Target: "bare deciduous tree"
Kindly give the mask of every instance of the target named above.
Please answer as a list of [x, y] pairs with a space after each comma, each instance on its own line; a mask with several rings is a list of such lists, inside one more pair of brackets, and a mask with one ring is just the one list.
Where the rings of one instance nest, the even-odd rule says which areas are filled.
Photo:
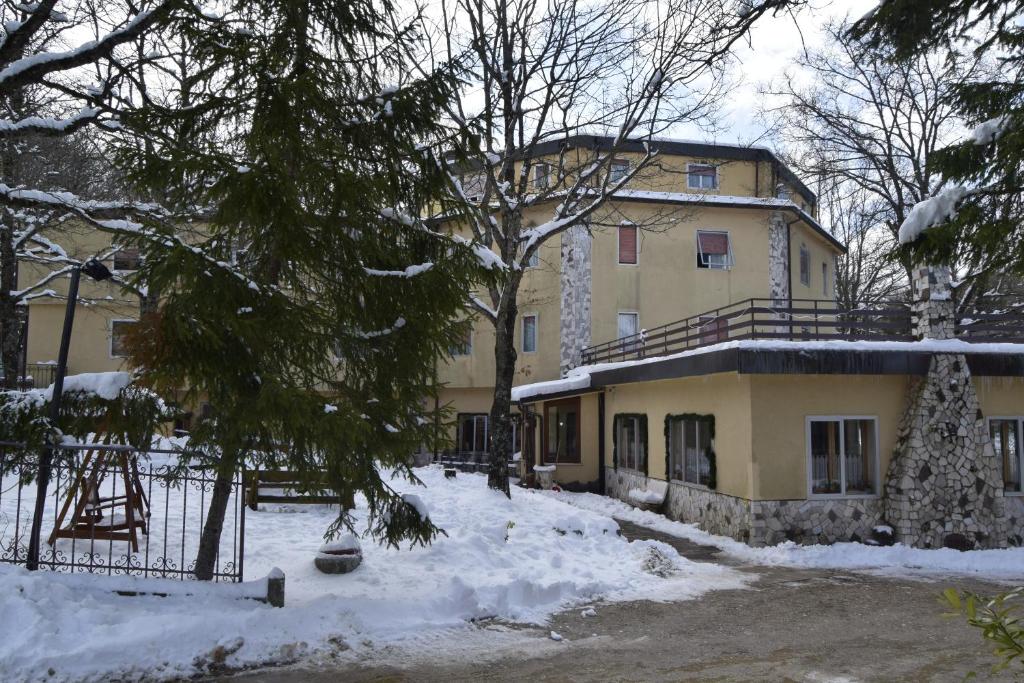
[[[731, 48], [762, 15], [789, 12], [802, 0], [723, 1], [719, 0], [622, 0], [591, 3], [530, 0], [444, 0], [436, 45], [447, 60], [468, 62], [476, 75], [448, 111], [458, 124], [476, 133], [459, 167], [452, 169], [452, 187], [468, 210], [473, 241], [489, 249], [503, 266], [501, 279], [473, 301], [480, 316], [494, 325], [496, 368], [490, 422], [491, 437], [489, 485], [509, 494], [507, 464], [512, 449], [511, 392], [517, 357], [513, 342], [523, 272], [541, 245], [568, 230], [596, 219], [610, 199], [658, 162], [656, 137], [683, 123], [708, 123], [723, 93], [726, 62]], [[575, 135], [607, 134], [610, 143], [599, 147], [568, 144]], [[627, 171], [611, 173], [611, 162], [626, 149], [639, 149]], [[547, 219], [532, 227], [525, 222], [526, 211], [550, 211]], [[542, 160], [546, 182], [535, 183], [535, 171]], [[472, 189], [464, 181], [471, 168]]]

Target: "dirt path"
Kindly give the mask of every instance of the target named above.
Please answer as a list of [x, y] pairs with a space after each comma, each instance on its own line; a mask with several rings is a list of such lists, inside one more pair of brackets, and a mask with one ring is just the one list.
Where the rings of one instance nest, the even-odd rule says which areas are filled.
[[[829, 681], [961, 681], [970, 670], [978, 671], [980, 680], [1013, 680], [1011, 676], [987, 677], [992, 660], [978, 632], [957, 619], [945, 618], [937, 596], [949, 584], [988, 594], [1006, 587], [967, 579], [918, 580], [876, 577], [848, 572], [742, 566], [720, 555], [717, 549], [670, 537], [620, 521], [625, 536], [665, 540], [691, 559], [729, 564], [757, 576], [748, 589], [715, 591], [697, 600], [673, 603], [639, 602], [595, 605], [597, 616], [583, 617], [579, 608], [554, 616], [550, 628], [565, 637], [558, 644], [548, 638], [548, 629], [524, 629], [523, 652], [484, 662], [445, 664], [443, 657], [394, 666], [267, 670], [237, 676], [234, 681], [292, 683], [330, 681], [528, 681], [532, 683], [571, 681], [790, 681], [817, 683]], [[458, 642], [438, 643], [438, 651], [458, 647]]]

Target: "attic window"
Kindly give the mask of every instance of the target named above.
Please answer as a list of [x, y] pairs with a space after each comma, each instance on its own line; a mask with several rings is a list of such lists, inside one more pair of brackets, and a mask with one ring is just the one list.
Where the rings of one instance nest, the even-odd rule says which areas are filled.
[[776, 198], [787, 201], [791, 200], [791, 194], [789, 190], [785, 184], [779, 183], [776, 188]]
[[609, 182], [615, 183], [626, 177], [629, 171], [629, 162], [625, 160], [613, 160], [610, 165], [609, 174]]
[[734, 265], [728, 231], [699, 231], [697, 233], [697, 267], [708, 269], [727, 269]]
[[687, 184], [689, 189], [703, 189], [705, 190], [717, 188], [717, 169], [714, 165], [708, 164], [689, 164], [687, 167]]

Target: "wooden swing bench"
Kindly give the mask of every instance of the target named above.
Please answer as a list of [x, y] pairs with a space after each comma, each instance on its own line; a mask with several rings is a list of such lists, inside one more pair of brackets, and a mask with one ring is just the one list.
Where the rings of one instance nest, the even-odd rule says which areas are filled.
[[[130, 542], [133, 553], [139, 550], [138, 533], [148, 534], [147, 521], [149, 514], [149, 504], [139, 476], [136, 456], [127, 450], [115, 450], [101, 447], [86, 452], [72, 485], [69, 489], [47, 542], [51, 547], [59, 538], [119, 541]], [[100, 487], [109, 471], [113, 470], [116, 477], [118, 468], [124, 485], [124, 491], [118, 495], [100, 496]], [[73, 504], [74, 510], [67, 525], [62, 526]], [[111, 460], [115, 461], [110, 469], [106, 469]], [[121, 514], [114, 514], [119, 507], [123, 510]]]

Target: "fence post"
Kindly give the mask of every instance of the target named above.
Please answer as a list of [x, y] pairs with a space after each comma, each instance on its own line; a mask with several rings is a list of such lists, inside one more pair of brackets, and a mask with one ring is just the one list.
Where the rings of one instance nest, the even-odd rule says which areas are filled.
[[267, 601], [271, 606], [276, 607], [283, 608], [285, 599], [285, 574], [279, 568], [274, 567], [269, 574], [267, 580]]

